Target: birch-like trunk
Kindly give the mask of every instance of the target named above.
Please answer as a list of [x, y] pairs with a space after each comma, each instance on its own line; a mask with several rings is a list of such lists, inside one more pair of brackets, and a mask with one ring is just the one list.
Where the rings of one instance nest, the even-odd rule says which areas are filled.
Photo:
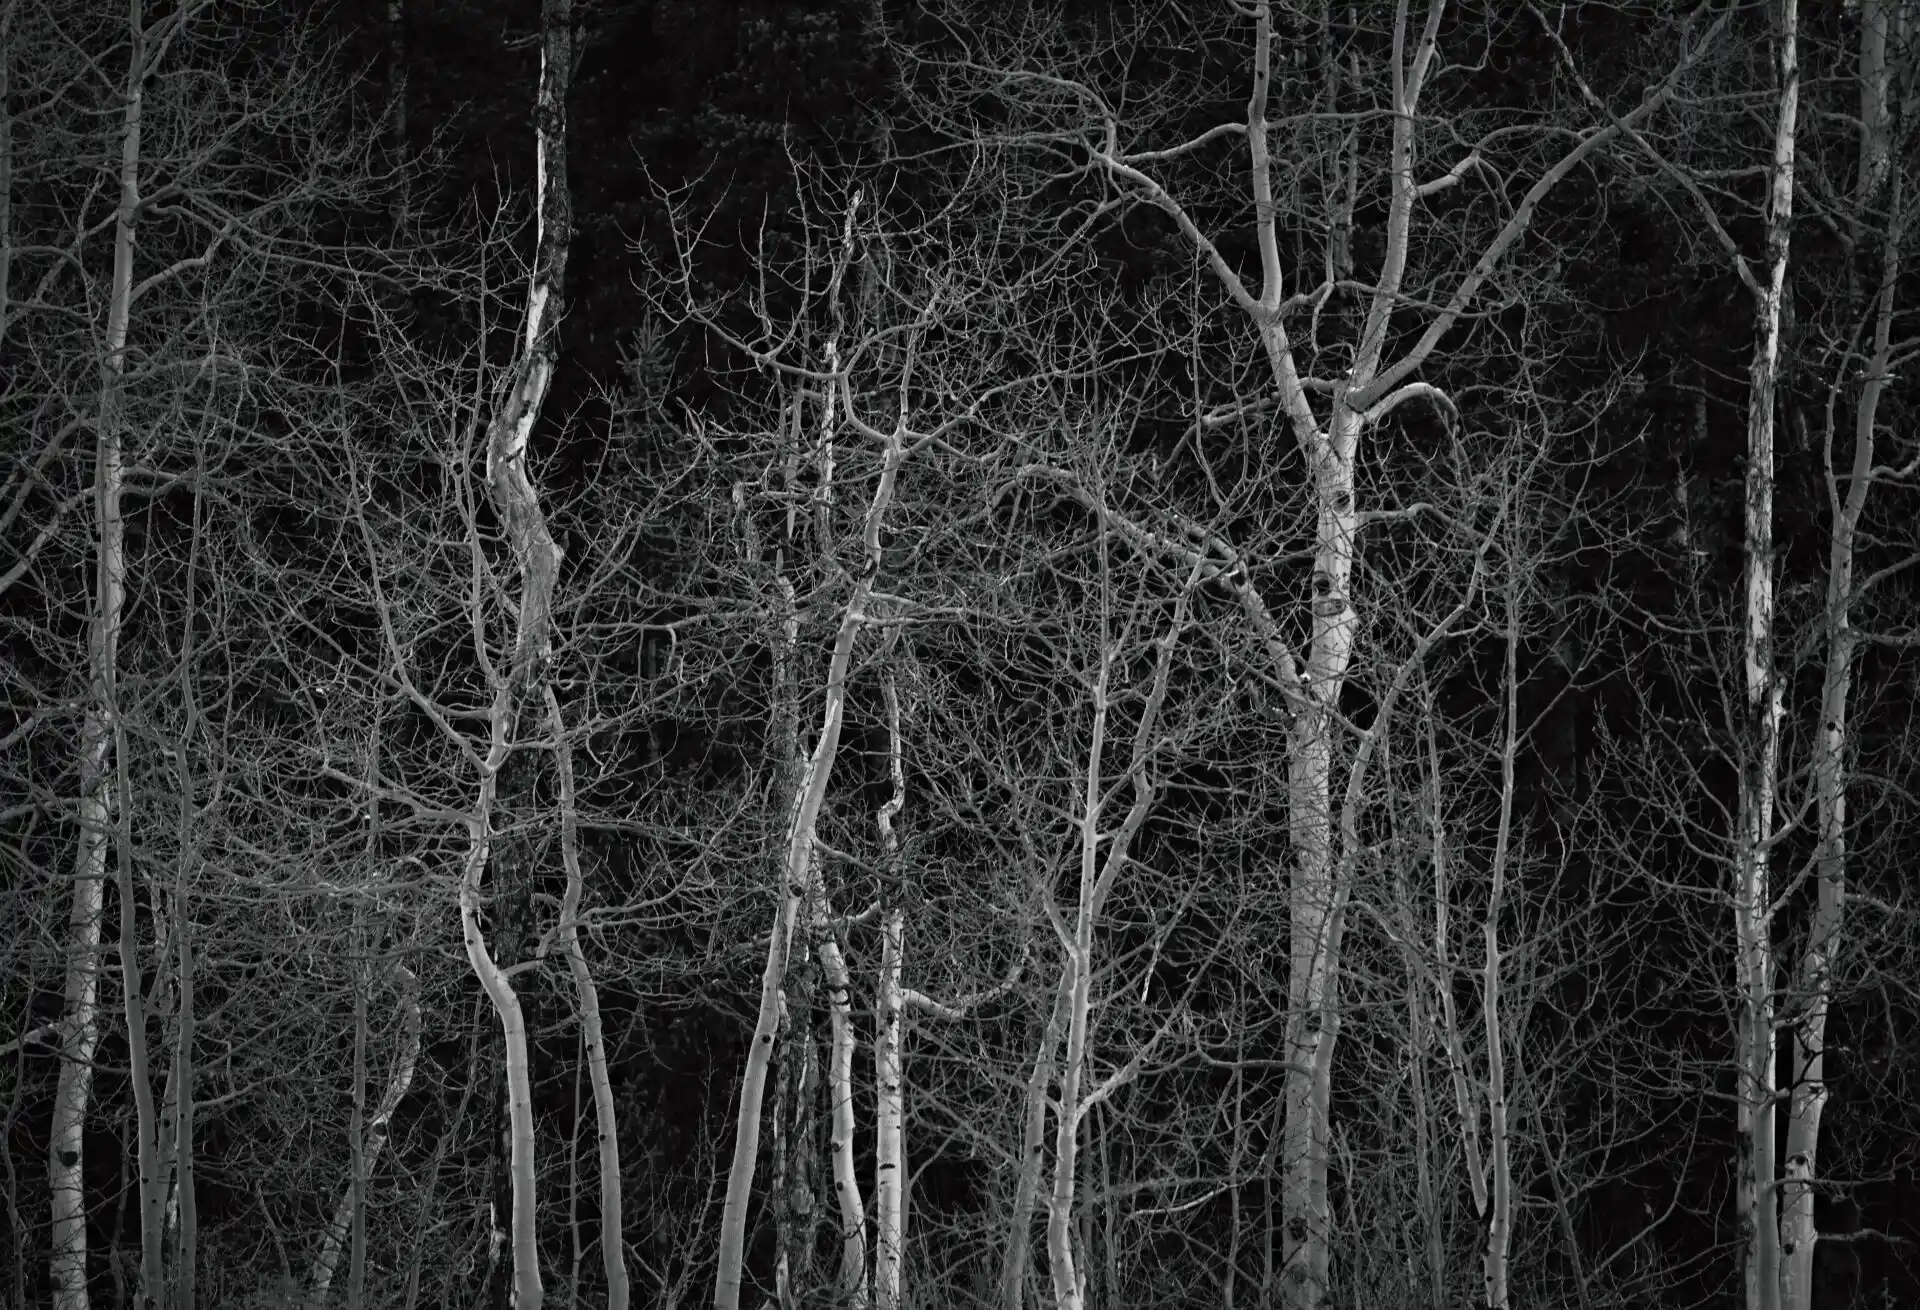
[[[903, 1048], [904, 1044], [904, 999], [902, 975], [905, 928], [904, 908], [897, 902], [884, 908], [881, 921], [881, 957], [876, 991], [875, 1082], [875, 1197], [876, 1225], [873, 1286], [875, 1310], [899, 1310], [902, 1296], [902, 1275], [906, 1226], [906, 1179]], [[901, 875], [899, 841], [895, 826], [906, 801], [899, 695], [895, 679], [888, 672], [882, 687], [887, 714], [889, 766], [892, 793], [876, 814], [882, 860], [896, 888]]]
[[87, 1249], [83, 1143], [100, 1032], [98, 993], [107, 845], [113, 817], [113, 746], [118, 720], [117, 691], [118, 649], [125, 593], [125, 533], [121, 507], [126, 343], [130, 318], [135, 228], [139, 199], [142, 95], [147, 61], [141, 0], [128, 0], [129, 63], [120, 136], [119, 189], [107, 325], [101, 363], [94, 492], [97, 545], [93, 608], [89, 624], [87, 686], [80, 747], [77, 845], [72, 896], [67, 922], [59, 1071], [50, 1123], [49, 1184], [51, 1219], [49, 1278], [54, 1310], [88, 1310]]
[[1814, 1210], [1823, 1117], [1830, 1093], [1824, 1080], [1826, 1027], [1832, 996], [1831, 967], [1843, 944], [1847, 889], [1847, 754], [1849, 738], [1849, 699], [1857, 637], [1851, 625], [1856, 540], [1866, 504], [1875, 481], [1875, 432], [1880, 402], [1893, 368], [1893, 329], [1905, 231], [1905, 167], [1893, 164], [1891, 145], [1896, 125], [1889, 50], [1905, 51], [1914, 27], [1914, 8], [1901, 0], [1862, 0], [1859, 61], [1861, 132], [1856, 204], [1863, 220], [1883, 201], [1886, 215], [1872, 344], [1855, 414], [1853, 459], [1844, 480], [1831, 469], [1831, 424], [1828, 429], [1829, 550], [1824, 619], [1826, 654], [1813, 763], [1817, 825], [1815, 910], [1795, 976], [1794, 1001], [1800, 1011], [1792, 1028], [1791, 1077], [1779, 1222], [1783, 1310], [1813, 1310], [1813, 1256], [1819, 1236]]
[[902, 1277], [905, 1239], [906, 1172], [903, 1057], [904, 1007], [901, 983], [905, 934], [905, 912], [897, 905], [885, 910], [881, 920], [881, 954], [876, 992], [876, 1030], [874, 1058], [876, 1084], [874, 1209], [876, 1221], [873, 1284], [875, 1310], [898, 1310], [902, 1302]]
[[856, 1036], [851, 1010], [852, 982], [832, 925], [817, 847], [812, 854], [806, 899], [810, 908], [813, 945], [820, 962], [828, 1004], [830, 1035], [826, 1082], [831, 1124], [829, 1142], [833, 1187], [839, 1216], [841, 1237], [840, 1299], [851, 1310], [866, 1310], [869, 1289], [866, 1253], [866, 1214], [855, 1162], [855, 1112], [852, 1073]]
[[508, 974], [493, 957], [479, 923], [480, 887], [492, 847], [492, 820], [503, 777], [509, 803], [526, 803], [532, 796], [530, 759], [513, 753], [514, 736], [544, 698], [551, 650], [551, 605], [561, 552], [550, 533], [528, 465], [530, 437], [540, 415], [557, 358], [558, 328], [571, 223], [565, 109], [571, 69], [571, 0], [543, 0], [541, 62], [536, 104], [537, 239], [521, 342], [506, 400], [490, 421], [487, 437], [487, 483], [495, 514], [504, 526], [520, 575], [514, 642], [508, 669], [491, 668], [490, 743], [478, 796], [469, 820], [469, 848], [460, 888], [462, 931], [470, 964], [493, 1005], [503, 1032], [508, 1093], [512, 1263], [515, 1310], [539, 1310], [544, 1297], [538, 1258], [531, 1083], [525, 1018]]
[[[817, 822], [838, 753], [855, 644], [864, 625], [881, 559], [880, 534], [906, 452], [898, 426], [885, 441], [880, 472], [863, 527], [864, 563], [842, 615], [828, 665], [824, 704], [816, 743], [794, 793], [779, 905], [769, 940], [756, 1022], [744, 1074], [722, 1216], [714, 1297], [715, 1310], [738, 1310], [743, 1274], [746, 1222], [758, 1152], [761, 1110], [780, 1008], [780, 995], [795, 925], [812, 876]], [[850, 386], [835, 364], [826, 402], [830, 419], [837, 395], [840, 404], [851, 407]], [[858, 200], [846, 218], [849, 242]], [[835, 290], [844, 267], [836, 269]]]
[[1778, 1098], [1773, 931], [1774, 913], [1770, 863], [1782, 703], [1774, 652], [1773, 500], [1775, 424], [1783, 293], [1788, 267], [1793, 202], [1799, 82], [1797, 51], [1797, 0], [1781, 0], [1778, 12], [1777, 50], [1779, 97], [1766, 209], [1766, 260], [1755, 282], [1755, 340], [1749, 370], [1744, 550], [1746, 576], [1743, 645], [1745, 723], [1734, 857], [1733, 913], [1736, 944], [1737, 1031], [1736, 1112], [1739, 1157], [1736, 1180], [1736, 1210], [1744, 1240], [1743, 1291], [1747, 1310], [1779, 1310], [1781, 1291], [1781, 1259], [1775, 1155]]

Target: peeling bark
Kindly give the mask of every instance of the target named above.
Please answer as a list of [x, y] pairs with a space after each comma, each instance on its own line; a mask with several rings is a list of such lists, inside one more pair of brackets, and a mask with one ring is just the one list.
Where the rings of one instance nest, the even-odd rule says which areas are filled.
[[1777, 1065], [1776, 983], [1772, 936], [1775, 909], [1770, 871], [1783, 693], [1775, 667], [1773, 524], [1776, 390], [1779, 378], [1783, 291], [1787, 277], [1793, 204], [1799, 77], [1797, 53], [1797, 0], [1781, 0], [1778, 21], [1779, 100], [1769, 181], [1765, 264], [1755, 282], [1755, 341], [1749, 368], [1744, 549], [1746, 575], [1742, 657], [1744, 673], [1744, 734], [1734, 858], [1733, 910], [1737, 970], [1736, 1118], [1739, 1146], [1735, 1204], [1745, 1248], [1743, 1288], [1747, 1310], [1778, 1310], [1782, 1290], [1776, 1183]]
[[[507, 971], [492, 955], [479, 922], [481, 883], [493, 846], [493, 814], [498, 802], [523, 803], [531, 798], [531, 757], [514, 751], [514, 740], [545, 688], [551, 649], [551, 606], [561, 552], [550, 533], [528, 465], [529, 440], [541, 412], [557, 358], [559, 319], [571, 225], [570, 193], [566, 170], [566, 101], [572, 65], [570, 0], [543, 0], [540, 77], [536, 105], [537, 240], [521, 342], [506, 400], [490, 421], [487, 436], [487, 484], [494, 510], [504, 527], [521, 577], [510, 667], [488, 671], [494, 692], [489, 710], [490, 740], [479, 794], [469, 818], [469, 847], [459, 891], [462, 931], [470, 964], [493, 1004], [503, 1034], [508, 1096], [514, 1310], [540, 1310], [544, 1295], [538, 1261], [531, 1081], [525, 1018]], [[527, 870], [507, 868], [499, 880], [511, 889]], [[525, 852], [516, 849], [513, 864], [523, 863]]]

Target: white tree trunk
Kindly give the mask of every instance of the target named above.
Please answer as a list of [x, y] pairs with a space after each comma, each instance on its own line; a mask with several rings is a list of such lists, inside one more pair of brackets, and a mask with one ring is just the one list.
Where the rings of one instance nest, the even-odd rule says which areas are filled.
[[[758, 1151], [761, 1106], [779, 1013], [779, 999], [796, 919], [812, 875], [818, 818], [838, 752], [855, 643], [864, 625], [881, 557], [880, 535], [906, 451], [898, 428], [886, 440], [880, 473], [865, 519], [863, 535], [865, 565], [855, 582], [841, 619], [827, 670], [825, 701], [817, 741], [797, 787], [790, 821], [780, 903], [769, 939], [757, 1019], [744, 1075], [722, 1216], [714, 1299], [715, 1310], [737, 1310], [741, 1291], [747, 1212]], [[849, 387], [837, 370], [826, 400], [831, 413], [837, 388], [841, 402], [850, 406]], [[854, 215], [850, 209], [847, 222], [850, 232]]]
[[[875, 1080], [875, 1201], [876, 1221], [873, 1288], [876, 1310], [899, 1310], [902, 1296], [902, 1275], [906, 1229], [906, 1162], [903, 1051], [905, 1002], [902, 983], [905, 924], [904, 910], [897, 902], [884, 910], [881, 922], [882, 948], [876, 993]], [[887, 712], [891, 795], [876, 813], [883, 862], [897, 889], [889, 894], [899, 898], [900, 861], [899, 840], [894, 825], [906, 803], [899, 694], [894, 676], [887, 672], [882, 688]]]
[[1745, 674], [1745, 734], [1734, 858], [1733, 916], [1736, 940], [1737, 1034], [1737, 1126], [1740, 1158], [1736, 1180], [1736, 1208], [1745, 1241], [1743, 1288], [1747, 1310], [1778, 1310], [1782, 1293], [1775, 1152], [1778, 1092], [1770, 860], [1782, 703], [1774, 656], [1773, 497], [1775, 417], [1783, 292], [1788, 266], [1793, 201], [1798, 100], [1797, 0], [1781, 0], [1778, 18], [1779, 97], [1767, 207], [1766, 262], [1756, 282], [1756, 336], [1749, 372], [1744, 546], [1746, 574], [1743, 662]]
[[119, 197], [115, 220], [114, 258], [101, 370], [94, 495], [98, 553], [88, 648], [88, 679], [80, 749], [79, 832], [66, 940], [60, 1064], [50, 1125], [49, 1184], [51, 1215], [50, 1283], [55, 1310], [88, 1310], [87, 1253], [83, 1143], [100, 1032], [98, 992], [107, 844], [113, 817], [113, 745], [117, 722], [117, 660], [125, 590], [125, 534], [121, 509], [125, 363], [130, 311], [141, 150], [142, 92], [147, 69], [141, 0], [128, 0], [129, 64], [120, 140]]
[[873, 1287], [875, 1310], [898, 1310], [902, 1302], [902, 1273], [906, 1230], [905, 1209], [906, 1178], [903, 1049], [904, 1006], [901, 979], [905, 932], [904, 911], [896, 905], [884, 913], [881, 922], [881, 957], [876, 996], [876, 1032], [874, 1055], [876, 1085], [874, 1199], [876, 1222]]
[[831, 1129], [829, 1141], [833, 1182], [840, 1222], [842, 1254], [839, 1295], [849, 1310], [865, 1310], [869, 1291], [866, 1252], [866, 1215], [855, 1162], [855, 1113], [852, 1071], [856, 1034], [851, 1012], [851, 978], [833, 931], [817, 847], [812, 854], [807, 899], [811, 907], [813, 940], [825, 980], [830, 1024], [830, 1038], [827, 1079]]
[[1058, 1051], [1072, 997], [1071, 974], [1063, 971], [1027, 1081], [1023, 1107], [1022, 1136], [1013, 1207], [1000, 1282], [1000, 1310], [1023, 1310], [1026, 1280], [1031, 1248], [1031, 1230], [1042, 1177], [1047, 1092], [1053, 1081]]
[[1823, 1116], [1829, 1094], [1824, 1078], [1825, 1034], [1832, 993], [1830, 969], [1843, 944], [1847, 887], [1847, 776], [1850, 689], [1857, 638], [1851, 626], [1855, 543], [1864, 508], [1875, 480], [1875, 433], [1880, 401], [1893, 367], [1893, 323], [1905, 228], [1905, 169], [1892, 167], [1890, 143], [1894, 126], [1888, 46], [1904, 51], [1914, 24], [1914, 8], [1901, 0], [1863, 0], [1860, 9], [1861, 142], [1855, 202], [1863, 220], [1884, 199], [1887, 213], [1872, 348], [1855, 416], [1853, 460], [1845, 481], [1828, 468], [1829, 503], [1832, 510], [1824, 624], [1827, 650], [1813, 754], [1817, 826], [1815, 911], [1795, 977], [1794, 1000], [1800, 1011], [1792, 1028], [1791, 1078], [1779, 1223], [1782, 1266], [1782, 1310], [1813, 1310], [1813, 1256], [1819, 1236], [1814, 1212]]
[[623, 1201], [617, 1119], [608, 1066], [598, 990], [579, 938], [580, 906], [584, 882], [580, 861], [571, 745], [566, 738], [558, 699], [550, 685], [545, 692], [548, 725], [555, 744], [562, 817], [562, 852], [567, 874], [567, 887], [562, 907], [559, 935], [577, 993], [595, 1111], [600, 1192], [600, 1240], [608, 1289], [608, 1310], [626, 1310], [631, 1293], [625, 1261], [623, 1229]]

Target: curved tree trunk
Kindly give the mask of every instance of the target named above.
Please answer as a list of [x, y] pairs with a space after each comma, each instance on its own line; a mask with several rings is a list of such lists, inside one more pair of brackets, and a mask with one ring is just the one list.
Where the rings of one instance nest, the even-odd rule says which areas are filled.
[[[532, 762], [527, 752], [514, 753], [514, 738], [543, 698], [551, 649], [551, 605], [561, 552], [550, 533], [528, 466], [529, 446], [557, 361], [558, 329], [571, 224], [565, 109], [572, 64], [570, 0], [543, 0], [540, 82], [535, 106], [538, 234], [519, 353], [505, 403], [490, 421], [487, 437], [487, 484], [495, 512], [504, 527], [521, 575], [511, 667], [487, 671], [495, 690], [489, 712], [491, 740], [479, 795], [469, 821], [469, 850], [460, 887], [462, 929], [470, 964], [494, 1006], [504, 1037], [510, 1129], [511, 1237], [515, 1310], [539, 1310], [544, 1294], [538, 1263], [531, 1081], [524, 1014], [506, 970], [493, 958], [479, 924], [480, 886], [492, 845], [492, 817], [497, 799], [520, 806], [532, 800]], [[499, 879], [511, 892], [529, 871], [508, 866]], [[516, 844], [512, 866], [523, 863], [525, 852]]]

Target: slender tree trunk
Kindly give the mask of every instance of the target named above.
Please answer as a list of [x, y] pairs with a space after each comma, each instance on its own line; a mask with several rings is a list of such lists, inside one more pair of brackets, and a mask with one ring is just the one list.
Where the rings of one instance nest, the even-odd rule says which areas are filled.
[[188, 880], [198, 867], [197, 813], [191, 760], [200, 718], [194, 687], [196, 592], [203, 521], [202, 489], [196, 479], [192, 516], [193, 530], [179, 661], [183, 725], [175, 744], [176, 782], [179, 792], [178, 857], [173, 894], [173, 911], [177, 942], [177, 1014], [172, 1069], [173, 1086], [177, 1089], [173, 1147], [175, 1185], [179, 1199], [175, 1251], [175, 1310], [193, 1310], [197, 1302], [197, 1204], [194, 1159], [195, 1106], [193, 1045], [196, 1033], [194, 961]]
[[[371, 1177], [385, 1144], [392, 1115], [408, 1092], [417, 1067], [421, 1041], [422, 1020], [417, 977], [405, 965], [395, 962], [387, 968], [399, 995], [402, 1023], [399, 1047], [382, 1096], [367, 1122], [358, 1167], [362, 1178]], [[342, 1249], [348, 1242], [356, 1205], [364, 1206], [364, 1182], [354, 1178], [343, 1191], [326, 1230], [308, 1280], [307, 1304], [310, 1310], [319, 1310], [326, 1303]]]
[[1067, 942], [1061, 987], [1066, 996], [1065, 1053], [1061, 1067], [1056, 1115], [1052, 1185], [1048, 1204], [1047, 1251], [1055, 1310], [1082, 1310], [1085, 1286], [1076, 1264], [1072, 1231], [1078, 1143], [1080, 1092], [1085, 1069], [1090, 1011], [1094, 919], [1100, 898], [1098, 852], [1103, 794], [1102, 776], [1113, 651], [1102, 649], [1100, 669], [1093, 687], [1093, 720], [1087, 760], [1082, 814], [1080, 824], [1079, 893], [1073, 937]]
[[[795, 922], [812, 876], [817, 823], [838, 750], [855, 643], [864, 625], [881, 557], [880, 535], [905, 451], [898, 428], [886, 443], [880, 473], [864, 524], [865, 564], [844, 610], [828, 665], [825, 700], [818, 737], [797, 789], [790, 821], [780, 906], [770, 936], [756, 1024], [743, 1077], [735, 1140], [724, 1200], [714, 1296], [715, 1310], [738, 1310], [743, 1273], [746, 1222], [759, 1143], [761, 1105], [779, 1012], [779, 1000]], [[829, 349], [833, 375], [826, 402], [831, 415], [836, 389], [847, 389]], [[851, 234], [855, 208], [850, 208], [846, 227]]]
[[882, 685], [887, 714], [891, 795], [876, 814], [882, 857], [895, 888], [888, 893], [896, 902], [883, 910], [881, 924], [882, 950], [876, 993], [875, 1080], [875, 1187], [876, 1230], [873, 1283], [876, 1310], [900, 1310], [906, 1217], [906, 1183], [904, 1081], [904, 1000], [902, 978], [905, 926], [898, 833], [893, 827], [906, 803], [899, 698], [895, 678], [888, 672]]
[[856, 1036], [851, 1014], [851, 979], [831, 926], [818, 848], [812, 854], [806, 899], [811, 909], [814, 946], [820, 960], [828, 1004], [830, 1036], [826, 1086], [830, 1107], [830, 1150], [834, 1192], [840, 1219], [841, 1242], [840, 1297], [849, 1310], [864, 1310], [868, 1300], [865, 1208], [856, 1170], [854, 1096], [851, 1076]]
[[1019, 1166], [1009, 1232], [1000, 1283], [1000, 1310], [1023, 1310], [1027, 1274], [1031, 1248], [1031, 1232], [1042, 1176], [1047, 1092], [1053, 1081], [1059, 1044], [1065, 1028], [1072, 997], [1072, 974], [1065, 970], [1056, 986], [1052, 1008], [1041, 1033], [1040, 1042], [1026, 1083]]
[[125, 534], [121, 508], [125, 371], [141, 156], [141, 117], [146, 58], [141, 0], [128, 0], [129, 64], [120, 140], [119, 191], [107, 327], [101, 366], [94, 495], [97, 538], [96, 575], [88, 647], [88, 681], [80, 747], [78, 837], [72, 898], [67, 925], [60, 1066], [50, 1126], [49, 1181], [52, 1226], [49, 1271], [54, 1310], [88, 1310], [87, 1253], [83, 1142], [100, 1031], [98, 992], [107, 844], [113, 817], [113, 745], [117, 722], [117, 658], [125, 590]]
[[[1502, 1012], [1502, 961], [1500, 927], [1509, 870], [1516, 759], [1518, 751], [1518, 651], [1520, 637], [1516, 589], [1520, 580], [1510, 576], [1506, 596], [1505, 738], [1502, 744], [1500, 808], [1488, 903], [1483, 924], [1484, 964], [1482, 983], [1482, 1018], [1487, 1050], [1487, 1091], [1490, 1155], [1489, 1204], [1485, 1208], [1484, 1293], [1488, 1310], [1509, 1310], [1508, 1266], [1512, 1234], [1512, 1187]], [[1510, 567], [1517, 571], [1520, 562], [1510, 559]]]
[[1888, 45], [1903, 49], [1912, 35], [1911, 7], [1896, 0], [1863, 0], [1860, 9], [1861, 139], [1856, 204], [1864, 219], [1883, 198], [1887, 211], [1871, 351], [1855, 415], [1853, 460], [1844, 484], [1833, 473], [1829, 425], [1828, 480], [1831, 521], [1825, 612], [1826, 659], [1814, 749], [1814, 776], [1817, 826], [1815, 910], [1795, 980], [1796, 1022], [1792, 1025], [1791, 1077], [1779, 1224], [1782, 1259], [1782, 1310], [1813, 1310], [1813, 1256], [1819, 1236], [1814, 1210], [1823, 1117], [1830, 1093], [1824, 1080], [1826, 1027], [1832, 996], [1831, 966], [1843, 945], [1847, 888], [1847, 753], [1849, 742], [1849, 699], [1857, 637], [1851, 625], [1855, 546], [1862, 515], [1874, 482], [1875, 434], [1880, 402], [1893, 367], [1893, 327], [1905, 229], [1905, 167], [1893, 167], [1890, 144], [1894, 128]]
[[[1100, 667], [1091, 690], [1093, 711], [1080, 823], [1078, 900], [1070, 937], [1063, 928], [1059, 933], [1065, 956], [1060, 989], [1063, 998], [1065, 1054], [1060, 1067], [1052, 1183], [1047, 1224], [1049, 1271], [1056, 1310], [1081, 1310], [1086, 1305], [1085, 1240], [1075, 1251], [1074, 1228], [1080, 1126], [1089, 1108], [1107, 1095], [1124, 1073], [1116, 1070], [1101, 1087], [1085, 1091], [1090, 1033], [1096, 928], [1114, 883], [1129, 861], [1131, 841], [1146, 819], [1158, 790], [1150, 774], [1173, 657], [1187, 622], [1189, 600], [1205, 572], [1205, 563], [1196, 560], [1176, 604], [1168, 633], [1157, 642], [1154, 679], [1140, 711], [1125, 772], [1133, 794], [1127, 815], [1115, 829], [1102, 831], [1101, 821], [1109, 794], [1103, 780], [1112, 670], [1123, 654], [1112, 642], [1111, 614], [1103, 610]], [[1104, 585], [1106, 544], [1103, 538], [1101, 571]], [[1104, 859], [1097, 855], [1104, 842]]]
[[597, 1151], [600, 1187], [600, 1240], [608, 1286], [608, 1310], [626, 1310], [631, 1289], [624, 1259], [623, 1202], [617, 1118], [609, 1073], [599, 995], [579, 937], [580, 905], [584, 882], [580, 862], [571, 749], [555, 692], [550, 686], [545, 690], [549, 729], [554, 739], [560, 785], [563, 857], [568, 877], [561, 915], [560, 938], [577, 993], [596, 1117]]
[[874, 1200], [876, 1220], [874, 1267], [874, 1301], [876, 1310], [898, 1310], [902, 1303], [906, 1180], [903, 1052], [904, 1022], [901, 979], [905, 932], [904, 912], [897, 904], [884, 912], [881, 921], [881, 958], [876, 993], [876, 1033], [874, 1055], [876, 1087]]
[[[132, 811], [130, 786], [127, 774], [127, 739], [124, 727], [116, 715], [114, 751], [119, 813], [115, 831], [119, 940], [118, 947], [132, 1091], [135, 1107], [141, 1254], [136, 1284], [136, 1304], [140, 1310], [158, 1310], [166, 1296], [164, 1255], [169, 1174], [162, 1151], [163, 1130], [153, 1094], [153, 1071], [147, 1035], [147, 1013], [140, 961], [132, 834], [127, 829]], [[164, 943], [164, 932], [155, 934]]]
[[1767, 259], [1756, 287], [1756, 336], [1749, 372], [1744, 546], [1746, 577], [1743, 641], [1745, 734], [1735, 846], [1734, 916], [1738, 997], [1737, 1116], [1740, 1155], [1735, 1202], [1746, 1246], [1743, 1280], [1746, 1310], [1779, 1310], [1781, 1282], [1775, 1151], [1777, 1112], [1777, 1039], [1770, 857], [1782, 703], [1774, 656], [1773, 499], [1775, 422], [1783, 291], [1787, 274], [1793, 203], [1798, 95], [1797, 0], [1780, 0], [1777, 34], [1779, 98], [1766, 218]]

